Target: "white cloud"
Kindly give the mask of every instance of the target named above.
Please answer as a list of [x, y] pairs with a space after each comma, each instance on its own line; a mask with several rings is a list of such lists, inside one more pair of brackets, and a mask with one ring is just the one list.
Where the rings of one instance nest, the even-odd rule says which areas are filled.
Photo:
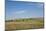
[[14, 11], [10, 14], [14, 15], [18, 14], [16, 15], [26, 13], [26, 11], [25, 10], [22, 10], [18, 11]]
[[16, 14], [20, 14], [25, 13], [25, 11], [17, 11]]

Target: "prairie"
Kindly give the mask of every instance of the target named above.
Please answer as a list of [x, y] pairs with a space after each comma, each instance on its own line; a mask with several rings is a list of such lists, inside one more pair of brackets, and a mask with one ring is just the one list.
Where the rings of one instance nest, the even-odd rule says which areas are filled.
[[36, 19], [32, 18], [34, 19], [30, 18], [25, 18], [27, 19], [17, 19], [15, 20], [5, 21], [5, 30], [22, 30], [33, 29], [40, 29], [44, 28], [44, 20], [42, 19], [34, 18]]

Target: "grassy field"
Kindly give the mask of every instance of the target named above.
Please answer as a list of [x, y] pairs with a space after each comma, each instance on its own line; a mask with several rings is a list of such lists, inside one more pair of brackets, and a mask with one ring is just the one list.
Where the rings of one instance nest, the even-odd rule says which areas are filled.
[[29, 18], [25, 19], [19, 19], [7, 21], [4, 22], [6, 22], [5, 25], [5, 29], [8, 30], [21, 30], [32, 29], [39, 29], [44, 28], [44, 23], [43, 19], [37, 19], [39, 18], [35, 19], [37, 18], [33, 19], [35, 18], [31, 19], [33, 18]]

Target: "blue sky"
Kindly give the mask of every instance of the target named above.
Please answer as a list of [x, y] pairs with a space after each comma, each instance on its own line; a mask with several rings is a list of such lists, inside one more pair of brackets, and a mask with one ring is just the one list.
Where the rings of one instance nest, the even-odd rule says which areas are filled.
[[19, 18], [28, 18], [39, 17], [43, 17], [43, 2], [30, 2], [18, 1], [13, 1], [9, 0], [11, 1], [6, 0], [6, 20]]

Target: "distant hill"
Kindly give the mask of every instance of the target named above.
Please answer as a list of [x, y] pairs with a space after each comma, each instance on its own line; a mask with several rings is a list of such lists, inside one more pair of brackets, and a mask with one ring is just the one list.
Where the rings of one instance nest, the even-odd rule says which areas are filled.
[[32, 21], [30, 20], [35, 21], [38, 20], [36, 21], [40, 20], [43, 21], [45, 19], [42, 17], [38, 17], [40, 18], [23, 18], [12, 20], [5, 20], [5, 22], [12, 22], [16, 21], [14, 22], [19, 21]]

